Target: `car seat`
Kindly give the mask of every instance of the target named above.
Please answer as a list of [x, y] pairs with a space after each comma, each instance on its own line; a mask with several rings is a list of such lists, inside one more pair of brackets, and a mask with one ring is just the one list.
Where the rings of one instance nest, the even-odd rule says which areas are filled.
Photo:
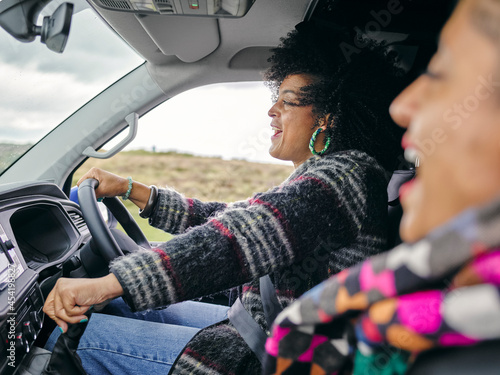
[[415, 362], [407, 371], [406, 375], [487, 375], [500, 374], [500, 340], [493, 340], [472, 346], [434, 349], [424, 352], [418, 356]]
[[402, 185], [415, 177], [415, 169], [410, 169], [406, 170], [398, 170], [394, 171], [387, 188], [388, 200], [388, 249], [391, 249], [402, 242], [399, 234], [399, 227], [403, 211], [399, 199], [399, 190]]

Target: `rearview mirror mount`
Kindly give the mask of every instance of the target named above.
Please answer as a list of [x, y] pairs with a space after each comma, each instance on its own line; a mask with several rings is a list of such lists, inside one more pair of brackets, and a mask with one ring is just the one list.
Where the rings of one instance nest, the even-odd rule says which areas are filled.
[[52, 0], [0, 0], [0, 26], [15, 38], [22, 42], [32, 42], [39, 34], [41, 37], [41, 42], [46, 44], [48, 48], [56, 52], [60, 53], [64, 50], [69, 33], [73, 8], [73, 4], [69, 3], [62, 3], [51, 16], [44, 17], [42, 26], [37, 26], [36, 22], [41, 10]]

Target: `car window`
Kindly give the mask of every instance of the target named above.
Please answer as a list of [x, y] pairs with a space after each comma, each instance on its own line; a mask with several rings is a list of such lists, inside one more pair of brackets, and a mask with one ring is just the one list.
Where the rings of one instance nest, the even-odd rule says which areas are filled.
[[0, 30], [0, 81], [2, 85], [0, 92], [0, 174], [30, 147], [80, 107], [129, 71], [143, 63], [142, 59], [100, 19], [84, 0], [76, 0], [74, 14], [72, 20], [69, 39], [63, 54], [54, 53], [38, 40], [31, 43], [21, 43], [3, 30]]
[[[124, 177], [130, 175], [142, 183], [173, 187], [187, 196], [204, 200], [232, 201], [244, 199], [259, 191], [263, 191], [282, 182], [292, 170], [291, 163], [273, 159], [268, 152], [272, 132], [270, 125], [271, 120], [267, 113], [272, 104], [270, 90], [261, 82], [240, 82], [208, 85], [184, 92], [161, 104], [139, 119], [138, 136], [121, 152], [112, 158], [103, 160], [89, 159], [74, 173], [73, 184], [93, 166], [108, 170]], [[170, 239], [169, 235], [148, 225], [146, 220], [139, 217], [137, 207], [125, 200], [126, 206], [150, 241], [163, 241]], [[127, 128], [100, 149], [109, 150], [129, 133]]]
[[139, 131], [136, 138], [126, 149], [137, 149], [183, 152], [196, 155], [220, 157], [224, 159], [241, 159], [255, 162], [274, 163], [278, 162], [268, 154], [271, 133], [270, 120], [267, 113], [272, 104], [270, 90], [261, 82], [241, 82], [208, 85], [184, 92], [165, 102], [145, 115], [140, 120]]

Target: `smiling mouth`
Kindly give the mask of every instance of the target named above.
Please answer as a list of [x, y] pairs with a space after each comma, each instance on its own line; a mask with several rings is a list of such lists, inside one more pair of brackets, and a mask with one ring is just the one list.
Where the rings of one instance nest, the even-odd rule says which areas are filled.
[[404, 154], [405, 160], [415, 165], [415, 167], [419, 167], [420, 165], [420, 160], [418, 152], [415, 148], [409, 147], [404, 150]]
[[405, 160], [415, 165], [415, 167], [419, 167], [420, 165], [420, 161], [419, 150], [415, 147], [407, 134], [405, 134], [402, 139], [401, 145], [404, 150], [404, 156]]
[[420, 162], [419, 150], [415, 147], [406, 139], [403, 141], [404, 155], [405, 160], [411, 163], [415, 166], [415, 174], [411, 180], [405, 183], [400, 187], [399, 192], [399, 196], [401, 203], [403, 203], [411, 190], [415, 187], [417, 180], [419, 170]]
[[280, 129], [276, 127], [272, 126], [272, 128], [274, 132], [274, 135], [273, 133], [272, 138], [275, 138], [279, 136], [283, 131]]

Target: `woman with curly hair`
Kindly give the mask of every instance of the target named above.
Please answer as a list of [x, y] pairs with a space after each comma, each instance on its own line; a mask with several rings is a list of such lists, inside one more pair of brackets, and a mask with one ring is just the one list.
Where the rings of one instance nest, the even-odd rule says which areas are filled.
[[[401, 89], [404, 79], [409, 79], [396, 67], [394, 58], [388, 55], [387, 49], [377, 45], [374, 41], [367, 40], [363, 42], [365, 46], [359, 53], [346, 57], [340, 47], [341, 43], [353, 39], [350, 35], [340, 31], [334, 32], [326, 27], [309, 23], [301, 23], [283, 39], [280, 47], [275, 49], [270, 61], [272, 65], [265, 73], [264, 78], [276, 101], [279, 96], [279, 88], [286, 79], [295, 75], [310, 78], [309, 84], [301, 88], [297, 103], [301, 106], [313, 105], [313, 114], [316, 119], [315, 125], [324, 129], [323, 142], [328, 139], [330, 143], [324, 154], [348, 150], [360, 150], [375, 158], [389, 173], [400, 166], [402, 160], [401, 139], [404, 130], [395, 128], [387, 109], [394, 97]], [[328, 119], [320, 127], [319, 120], [324, 118]]]
[[[170, 188], [158, 189], [95, 168], [82, 177], [98, 179], [97, 197], [124, 195], [137, 205], [152, 225], [178, 235], [171, 240], [151, 250], [142, 249], [112, 261], [110, 274], [100, 279], [60, 279], [48, 297], [44, 310], [65, 333], [68, 324], [87, 320], [85, 314], [89, 307], [118, 296], [124, 297], [109, 304], [106, 314], [94, 314], [79, 344], [78, 352], [88, 373], [130, 374], [135, 373], [260, 374], [266, 334], [276, 314], [300, 295], [329, 276], [386, 249], [387, 177], [398, 162], [401, 151], [401, 132], [388, 116], [389, 103], [405, 85], [404, 76], [382, 47], [370, 43], [349, 63], [336, 49], [341, 38], [333, 35], [326, 37], [322, 29], [303, 23], [284, 39], [271, 58], [272, 65], [265, 77], [274, 94], [274, 103], [269, 112], [274, 133], [271, 138], [270, 154], [276, 158], [293, 161], [295, 171], [282, 184], [247, 200], [230, 204], [213, 202], [207, 203], [185, 197]], [[177, 303], [232, 288], [241, 285], [239, 297], [231, 308], [196, 302]], [[168, 308], [143, 314], [131, 312], [164, 307]], [[123, 299], [131, 307], [123, 308]]]

